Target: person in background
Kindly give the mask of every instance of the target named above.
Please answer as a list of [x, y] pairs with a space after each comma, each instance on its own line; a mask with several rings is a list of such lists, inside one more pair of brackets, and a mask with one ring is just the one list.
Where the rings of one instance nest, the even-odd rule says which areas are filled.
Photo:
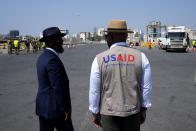
[[26, 50], [28, 54], [30, 50], [30, 40], [29, 39], [25, 41], [24, 41], [26, 46]]
[[19, 53], [19, 40], [14, 40], [14, 44], [15, 54], [18, 55]]
[[42, 47], [44, 51], [46, 47], [46, 46], [45, 42], [42, 42]]
[[149, 40], [148, 45], [149, 49], [151, 49], [151, 40]]
[[159, 38], [158, 43], [158, 48], [161, 49], [160, 43], [161, 41]]
[[189, 34], [187, 34], [186, 40], [188, 48], [190, 48], [190, 43]]
[[196, 41], [194, 39], [192, 42], [192, 46], [193, 50], [192, 48], [193, 52], [194, 52], [196, 44]]
[[13, 42], [14, 41], [8, 40], [8, 54], [12, 54]]

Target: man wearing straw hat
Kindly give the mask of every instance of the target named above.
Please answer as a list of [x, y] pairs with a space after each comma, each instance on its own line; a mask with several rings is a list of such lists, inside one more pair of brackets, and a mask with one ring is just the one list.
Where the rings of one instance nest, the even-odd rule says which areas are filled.
[[144, 123], [146, 116], [146, 112], [147, 108], [151, 106], [150, 98], [150, 94], [152, 86], [151, 77], [151, 70], [149, 62], [145, 54], [135, 49], [130, 48], [126, 43], [127, 34], [133, 32], [127, 29], [126, 21], [122, 20], [112, 20], [109, 22], [108, 29], [103, 32], [107, 32], [106, 38], [109, 49], [97, 55], [96, 56], [92, 64], [90, 80], [89, 101], [89, 109], [92, 113], [92, 119], [94, 126], [98, 127], [102, 127], [103, 131], [140, 131], [140, 124]]

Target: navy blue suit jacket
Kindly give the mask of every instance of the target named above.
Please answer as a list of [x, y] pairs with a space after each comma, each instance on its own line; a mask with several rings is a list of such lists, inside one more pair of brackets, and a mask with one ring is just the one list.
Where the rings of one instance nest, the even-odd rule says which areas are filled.
[[69, 86], [69, 81], [66, 73], [63, 64], [59, 58], [55, 53], [51, 51], [46, 49], [39, 57], [37, 63], [37, 71], [39, 86], [37, 95], [36, 100], [36, 114], [47, 119], [55, 119], [59, 118], [64, 117], [64, 112], [67, 111], [71, 111], [71, 104]]

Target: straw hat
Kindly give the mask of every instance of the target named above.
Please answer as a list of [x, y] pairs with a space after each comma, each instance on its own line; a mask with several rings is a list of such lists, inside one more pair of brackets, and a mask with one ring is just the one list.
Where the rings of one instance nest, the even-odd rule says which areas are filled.
[[111, 20], [108, 25], [108, 26], [107, 30], [102, 31], [105, 32], [111, 32], [126, 33], [133, 33], [133, 31], [127, 29], [127, 25], [125, 20]]

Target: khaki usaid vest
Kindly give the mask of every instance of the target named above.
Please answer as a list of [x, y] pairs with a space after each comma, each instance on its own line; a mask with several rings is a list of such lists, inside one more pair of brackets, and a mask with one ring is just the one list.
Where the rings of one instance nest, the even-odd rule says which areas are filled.
[[142, 96], [141, 98], [141, 93], [140, 88], [141, 90], [142, 70], [142, 63], [141, 52], [137, 50], [127, 47], [120, 46], [116, 46], [108, 50], [97, 55], [97, 59], [99, 67], [99, 70], [101, 74], [101, 88], [100, 109], [100, 113], [104, 115], [121, 116], [127, 116], [138, 113], [140, 111]]

